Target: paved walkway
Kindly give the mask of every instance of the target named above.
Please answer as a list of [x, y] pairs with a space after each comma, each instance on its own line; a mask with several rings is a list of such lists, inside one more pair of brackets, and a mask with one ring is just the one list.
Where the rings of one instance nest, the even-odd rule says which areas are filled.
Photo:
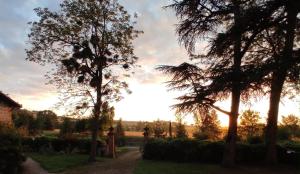
[[133, 149], [130, 149], [130, 151], [123, 154], [116, 159], [110, 159], [104, 162], [98, 162], [90, 165], [86, 165], [81, 167], [75, 168], [65, 172], [62, 174], [132, 174], [137, 162], [141, 157], [141, 155], [137, 147]]
[[27, 158], [25, 162], [22, 165], [23, 173], [21, 174], [50, 174], [42, 168], [39, 164], [30, 158]]

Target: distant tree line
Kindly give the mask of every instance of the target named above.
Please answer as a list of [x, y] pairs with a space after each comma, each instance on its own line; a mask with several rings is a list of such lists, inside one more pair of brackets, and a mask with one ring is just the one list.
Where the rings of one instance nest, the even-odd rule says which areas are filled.
[[40, 111], [31, 111], [24, 109], [20, 109], [22, 110], [17, 110], [13, 112], [12, 116], [14, 125], [17, 129], [23, 130], [23, 133], [31, 135], [34, 135], [39, 133], [44, 130], [53, 130], [59, 128], [58, 118], [56, 114], [52, 111], [48, 110]]

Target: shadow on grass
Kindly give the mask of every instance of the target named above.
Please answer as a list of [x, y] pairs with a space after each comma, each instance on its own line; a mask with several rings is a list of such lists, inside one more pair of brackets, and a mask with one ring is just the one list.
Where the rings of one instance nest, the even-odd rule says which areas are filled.
[[271, 168], [264, 167], [262, 166], [250, 165], [244, 166], [246, 165], [238, 166], [233, 169], [223, 168], [219, 165], [209, 164], [187, 163], [179, 163], [171, 162], [157, 161], [141, 160], [138, 164], [134, 171], [134, 174], [300, 174], [300, 167], [282, 166], [278, 166]]
[[[64, 171], [71, 168], [80, 166], [89, 164], [88, 163], [87, 161], [88, 159], [88, 155], [80, 154], [44, 154], [32, 153], [28, 153], [27, 156], [38, 162], [44, 169], [51, 173], [63, 172]], [[104, 161], [107, 159], [103, 158], [97, 158], [97, 161]]]

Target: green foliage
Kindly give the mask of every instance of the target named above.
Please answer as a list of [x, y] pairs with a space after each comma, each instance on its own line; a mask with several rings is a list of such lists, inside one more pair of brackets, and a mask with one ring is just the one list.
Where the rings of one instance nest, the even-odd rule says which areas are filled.
[[[22, 141], [22, 145], [24, 149], [28, 152], [34, 152], [47, 154], [58, 153], [66, 153], [68, 154], [73, 153], [77, 153], [88, 154], [90, 150], [91, 144], [91, 140], [89, 139], [61, 138], [60, 138], [39, 137], [35, 138], [23, 138]], [[104, 145], [104, 142], [101, 140], [97, 140], [98, 147], [97, 147], [99, 151], [100, 152]]]
[[251, 136], [247, 137], [247, 142], [250, 144], [260, 144], [264, 143], [264, 141], [263, 136]]
[[[80, 0], [65, 0], [60, 3], [60, 11], [52, 11], [47, 8], [38, 8], [34, 9], [37, 15], [40, 19], [38, 21], [30, 22], [31, 28], [30, 32], [28, 36], [31, 46], [27, 51], [27, 59], [42, 64], [48, 63], [57, 65], [48, 76], [50, 83], [55, 83], [63, 95], [64, 103], [72, 102], [72, 108], [73, 112], [85, 111], [91, 108], [100, 115], [100, 101], [111, 101], [120, 100], [122, 89], [129, 92], [127, 83], [119, 78], [124, 75], [129, 75], [138, 59], [134, 54], [133, 41], [142, 32], [134, 29], [136, 22], [132, 20], [132, 17], [118, 1], [105, 0], [101, 1], [95, 0], [86, 1]], [[68, 93], [62, 92], [68, 88]], [[79, 100], [73, 100], [75, 96]], [[97, 105], [97, 107], [90, 107]]]
[[57, 115], [52, 111], [48, 110], [43, 110], [45, 111], [38, 111], [36, 114], [37, 120], [41, 120], [40, 121], [42, 125], [42, 129], [45, 130], [52, 130], [56, 128], [57, 128], [58, 123], [57, 119]]
[[[13, 121], [16, 128], [24, 128], [28, 131], [30, 135], [35, 135], [39, 133], [43, 130], [53, 130], [53, 129], [58, 127], [57, 116], [55, 113], [49, 110], [39, 111], [35, 113], [33, 111], [29, 111], [25, 109], [19, 109], [21, 110], [17, 110], [13, 111]], [[36, 118], [33, 116], [36, 115]]]
[[61, 105], [70, 104], [66, 108], [73, 114], [90, 112], [94, 118], [91, 126], [93, 142], [90, 161], [95, 161], [95, 146], [99, 128], [99, 120], [101, 123], [105, 105], [109, 102], [122, 100], [122, 92], [130, 92], [128, 85], [124, 80], [124, 76], [129, 77], [138, 59], [134, 54], [133, 41], [142, 31], [135, 30], [134, 26], [136, 22], [131, 20], [131, 16], [121, 4], [116, 0], [91, 0], [87, 1], [83, 0], [62, 0], [59, 11], [52, 11], [47, 8], [36, 8], [35, 11], [40, 20], [36, 22], [30, 22], [31, 28], [30, 33], [28, 34], [30, 46], [26, 51], [28, 60], [43, 64], [55, 64], [54, 68], [48, 76], [49, 82], [56, 85], [61, 95]]
[[220, 122], [216, 113], [213, 109], [211, 112], [207, 113], [194, 113], [194, 118], [196, 125], [196, 130], [193, 134], [193, 136], [197, 139], [201, 140], [205, 140], [209, 139], [214, 140], [219, 139], [221, 134], [220, 123]]
[[218, 165], [205, 164], [193, 163], [182, 163], [163, 161], [142, 160], [138, 162], [137, 166], [134, 171], [134, 174], [186, 174], [184, 173], [193, 174], [203, 174], [220, 173], [224, 173], [225, 169], [221, 167]]
[[176, 135], [175, 133], [176, 138], [187, 138], [188, 136], [185, 126], [183, 123], [177, 123], [175, 129], [175, 131]]
[[126, 144], [125, 139], [125, 133], [124, 129], [121, 118], [117, 123], [115, 130], [115, 135], [116, 145], [119, 146], [124, 146]]
[[20, 137], [14, 129], [9, 127], [5, 125], [0, 124], [0, 173], [3, 173], [16, 174], [20, 172], [20, 166], [23, 161], [25, 161], [25, 158], [22, 153]]
[[210, 139], [209, 135], [205, 132], [203, 132], [197, 131], [193, 133], [193, 137], [198, 140], [209, 140]]
[[[171, 140], [161, 139], [153, 139], [144, 146], [143, 157], [144, 159], [153, 160], [162, 160], [182, 162], [191, 162], [214, 163], [220, 163], [222, 159], [223, 153], [225, 146], [224, 142], [218, 142], [200, 141], [188, 139], [175, 139]], [[239, 143], [237, 146], [237, 162], [242, 163], [263, 163], [265, 158], [266, 148], [264, 144], [252, 144]], [[280, 162], [290, 164], [298, 164], [300, 157], [299, 153], [288, 154], [287, 149], [291, 150], [300, 151], [299, 144], [297, 145], [286, 144], [281, 146], [278, 145], [277, 148], [278, 153]]]
[[21, 110], [14, 110], [12, 114], [12, 117], [14, 125], [16, 128], [25, 127], [29, 127], [29, 124], [33, 121], [31, 121], [33, 118], [33, 113], [30, 111], [23, 109], [19, 109]]
[[[77, 166], [81, 166], [86, 164], [86, 160], [88, 157], [87, 155], [83, 154], [50, 154], [46, 155], [37, 153], [30, 153], [27, 155], [36, 161], [45, 169], [49, 172], [54, 173], [62, 172], [68, 169], [73, 168]], [[104, 159], [98, 158], [96, 159], [101, 160], [103, 160]]]
[[[112, 107], [106, 102], [105, 102], [102, 107], [103, 109], [102, 111], [100, 120], [98, 121], [100, 133], [100, 135], [103, 135], [103, 132], [107, 130], [112, 124], [113, 126], [113, 122], [115, 114], [115, 109], [112, 105]], [[94, 121], [92, 117], [90, 120], [90, 121]], [[92, 122], [91, 125], [93, 124]]]
[[299, 117], [298, 117], [294, 115], [289, 115], [285, 117], [284, 115], [282, 118], [282, 123], [280, 127], [284, 127], [282, 128], [286, 129], [286, 132], [290, 132], [291, 135], [289, 136], [294, 137], [300, 137], [300, 121]]
[[162, 138], [165, 137], [166, 131], [167, 131], [167, 127], [166, 123], [163, 122], [159, 120], [154, 121], [152, 124], [152, 128], [151, 126], [154, 136], [154, 137], [158, 138]]
[[74, 129], [74, 131], [79, 133], [87, 131], [89, 127], [89, 120], [87, 119], [76, 119]]
[[277, 138], [280, 140], [290, 140], [292, 136], [292, 134], [291, 130], [287, 127], [283, 126], [279, 126], [277, 132]]
[[60, 132], [60, 136], [63, 137], [68, 137], [72, 136], [72, 134], [74, 131], [74, 122], [69, 118], [65, 117], [63, 120], [62, 124], [61, 125]]
[[[188, 134], [186, 130], [185, 126], [183, 122], [184, 116], [178, 113], [176, 115], [176, 119], [177, 123], [175, 127], [175, 134], [176, 138], [187, 138], [188, 136]], [[173, 129], [170, 126], [172, 125], [169, 125], [169, 129], [172, 129], [168, 131], [170, 132]]]
[[263, 132], [262, 127], [259, 123], [259, 122], [261, 118], [259, 115], [259, 113], [251, 110], [247, 110], [243, 112], [241, 117], [240, 118], [240, 122], [238, 130], [238, 134], [243, 138], [246, 139], [250, 137], [253, 137], [262, 136]]
[[28, 110], [22, 109], [18, 110], [14, 110], [12, 114], [13, 122], [15, 127], [19, 129], [23, 129], [22, 128], [28, 131], [29, 135], [35, 135], [41, 131], [42, 129], [42, 123], [41, 121], [34, 118], [34, 113]]

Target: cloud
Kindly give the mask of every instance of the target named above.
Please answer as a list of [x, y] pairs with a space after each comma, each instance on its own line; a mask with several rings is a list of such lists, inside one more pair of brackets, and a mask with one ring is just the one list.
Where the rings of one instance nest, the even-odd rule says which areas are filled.
[[142, 83], [162, 83], [165, 78], [163, 78], [161, 73], [156, 71], [155, 68], [160, 65], [176, 65], [183, 62], [188, 60], [187, 54], [184, 48], [179, 46], [176, 35], [175, 30], [175, 25], [177, 22], [175, 15], [171, 9], [162, 8], [170, 3], [167, 1], [161, 0], [157, 1], [143, 0], [139, 1], [133, 0], [126, 0], [126, 4], [124, 3], [130, 13], [137, 12], [139, 15], [137, 22], [137, 29], [143, 30], [144, 34], [140, 35], [140, 37], [135, 40], [135, 51], [136, 55], [140, 58], [138, 63], [142, 68], [137, 70], [134, 79]]
[[[36, 18], [34, 15], [33, 8], [45, 5], [51, 1], [23, 0], [12, 0], [8, 1], [0, 1], [0, 26], [1, 24], [0, 36], [0, 90], [7, 93], [19, 102], [24, 105], [31, 108], [37, 108], [41, 106], [39, 103], [43, 104], [49, 93], [54, 94], [55, 89], [53, 87], [45, 85], [46, 81], [44, 75], [47, 71], [49, 67], [43, 67], [31, 62], [25, 61], [26, 56], [25, 52], [28, 27], [27, 22], [28, 22]], [[28, 103], [35, 103], [34, 106]], [[54, 8], [55, 4], [56, 3], [52, 3]]]
[[[27, 22], [38, 19], [34, 13], [33, 9], [37, 7], [46, 7], [52, 10], [57, 10], [59, 1], [47, 0], [12, 0], [8, 1], [0, 1], [0, 24], [2, 27], [0, 31], [0, 82], [2, 91], [9, 94], [21, 102], [24, 102], [26, 107], [35, 109], [41, 105], [46, 105], [54, 100], [52, 96], [57, 96], [54, 86], [44, 85], [47, 81], [44, 76], [47, 72], [50, 66], [41, 66], [31, 62], [25, 61], [26, 56], [25, 52], [27, 36], [29, 29]], [[177, 38], [174, 30], [176, 22], [176, 18], [172, 11], [161, 8], [169, 3], [167, 1], [161, 0], [157, 1], [145, 0], [125, 0], [121, 2], [132, 15], [136, 11], [139, 15], [138, 22], [136, 27], [145, 32], [134, 42], [136, 55], [140, 58], [139, 64], [141, 68], [137, 69], [135, 74], [130, 81], [135, 81], [141, 84], [149, 85], [150, 84], [161, 84], [166, 80], [161, 73], [155, 70], [158, 65], [167, 64], [177, 64], [187, 59], [186, 53], [183, 48], [178, 46]]]

